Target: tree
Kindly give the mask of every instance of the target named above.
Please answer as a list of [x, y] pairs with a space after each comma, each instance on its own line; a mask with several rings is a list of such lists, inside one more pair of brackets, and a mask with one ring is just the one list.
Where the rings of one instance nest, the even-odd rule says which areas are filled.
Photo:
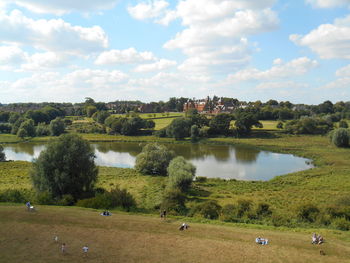
[[136, 158], [135, 169], [144, 174], [148, 174], [161, 175], [166, 176], [167, 172], [167, 168], [170, 162], [174, 157], [175, 155], [173, 151], [169, 151], [164, 145], [160, 145], [155, 143], [151, 143], [146, 145], [142, 150], [141, 154], [138, 154]]
[[87, 141], [75, 134], [66, 134], [60, 136], [57, 140], [51, 141], [46, 148], [33, 163], [33, 168], [31, 172], [31, 177], [34, 187], [40, 192], [50, 192], [54, 198], [60, 198], [64, 195], [69, 194], [76, 200], [83, 197], [92, 192], [98, 173], [98, 169], [94, 162], [95, 155], [93, 150]]
[[166, 132], [168, 137], [172, 137], [176, 140], [184, 139], [184, 138], [189, 136], [190, 134], [190, 120], [186, 118], [175, 118], [167, 128]]
[[60, 118], [56, 118], [50, 122], [50, 132], [52, 136], [58, 136], [65, 132], [65, 125], [64, 121]]
[[23, 134], [24, 133], [19, 131], [24, 130], [26, 135], [22, 137], [28, 136], [31, 137], [35, 137], [35, 130], [34, 121], [31, 119], [26, 119], [28, 120], [23, 121], [20, 126], [17, 134], [19, 138], [20, 137], [19, 133]]
[[110, 116], [110, 113], [107, 111], [97, 111], [99, 112], [95, 112], [92, 116], [92, 118], [96, 121], [101, 124], [103, 124], [108, 117]]
[[94, 106], [87, 106], [85, 110], [86, 110], [86, 114], [89, 118], [90, 117], [96, 112], [97, 112], [97, 108]]
[[264, 126], [259, 122], [259, 121], [256, 114], [249, 112], [243, 112], [239, 114], [238, 113], [235, 123], [236, 128], [239, 134], [248, 134], [250, 133], [253, 126], [260, 128]]
[[339, 128], [348, 128], [349, 127], [347, 122], [345, 120], [341, 120], [339, 123]]
[[229, 132], [230, 124], [230, 123], [233, 118], [234, 117], [230, 114], [225, 113], [221, 113], [219, 114], [218, 114], [210, 120], [209, 125], [211, 134], [222, 134], [224, 135], [228, 133]]
[[197, 142], [199, 137], [199, 129], [197, 125], [192, 125], [191, 128], [191, 141], [193, 142]]
[[184, 192], [188, 190], [190, 187], [195, 176], [196, 168], [195, 166], [185, 160], [183, 156], [179, 156], [171, 160], [167, 169], [169, 177], [168, 182], [168, 187], [171, 188], [177, 188]]
[[5, 152], [4, 154], [4, 149], [2, 145], [0, 145], [0, 162], [4, 162], [6, 159]]
[[350, 138], [350, 132], [348, 129], [342, 128], [338, 128], [330, 133], [331, 140], [334, 145], [338, 147], [347, 147], [349, 146]]

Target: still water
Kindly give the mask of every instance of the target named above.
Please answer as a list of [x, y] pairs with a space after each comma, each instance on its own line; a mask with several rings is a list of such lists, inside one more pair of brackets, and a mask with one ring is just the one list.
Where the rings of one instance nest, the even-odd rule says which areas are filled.
[[[278, 175], [286, 174], [311, 168], [313, 167], [308, 159], [298, 157], [288, 154], [282, 154], [264, 151], [252, 147], [225, 145], [178, 144], [166, 144], [167, 148], [182, 156], [196, 166], [197, 169], [196, 176], [204, 176], [210, 178], [218, 177], [225, 179], [252, 180], [268, 180]], [[92, 144], [95, 150], [96, 160], [97, 165], [104, 166], [131, 168], [134, 167], [136, 155], [140, 153], [145, 144], [141, 143], [113, 142], [101, 142]], [[22, 144], [5, 145], [4, 150], [7, 160], [16, 160], [31, 161], [39, 156], [40, 152], [45, 149], [45, 144], [39, 143], [24, 143]]]

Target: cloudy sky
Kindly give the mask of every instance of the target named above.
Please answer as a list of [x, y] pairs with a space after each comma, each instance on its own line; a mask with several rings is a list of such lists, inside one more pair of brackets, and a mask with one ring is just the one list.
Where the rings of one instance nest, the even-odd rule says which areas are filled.
[[329, 99], [334, 102], [350, 100], [350, 0], [152, 0], [0, 0], [0, 103], [53, 101], [58, 102], [82, 102], [86, 96], [99, 101], [129, 100], [156, 101], [182, 96], [201, 98], [209, 95], [227, 96], [249, 101], [275, 99], [300, 103], [317, 104]]

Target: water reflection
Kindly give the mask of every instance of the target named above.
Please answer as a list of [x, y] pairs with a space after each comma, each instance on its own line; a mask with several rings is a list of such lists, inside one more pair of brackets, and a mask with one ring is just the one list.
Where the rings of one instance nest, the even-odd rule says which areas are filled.
[[[226, 179], [253, 180], [269, 180], [275, 176], [307, 169], [313, 167], [309, 164], [307, 159], [301, 158], [286, 154], [279, 154], [265, 151], [261, 151], [255, 148], [242, 146], [214, 145], [191, 144], [166, 144], [167, 148], [182, 156], [193, 163], [197, 168], [196, 176], [214, 177], [218, 177]], [[101, 166], [123, 167], [128, 168], [134, 167], [136, 157], [141, 151], [145, 143], [115, 142], [92, 143], [95, 150], [96, 159], [96, 163]], [[45, 145], [40, 143], [20, 143], [22, 144], [5, 145], [4, 150], [8, 160], [17, 160], [32, 161], [33, 158], [37, 158], [42, 150], [45, 149]]]

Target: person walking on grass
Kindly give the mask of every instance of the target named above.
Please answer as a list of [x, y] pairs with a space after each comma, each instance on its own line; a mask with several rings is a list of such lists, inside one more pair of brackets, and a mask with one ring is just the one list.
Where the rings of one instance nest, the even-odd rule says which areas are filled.
[[62, 243], [61, 248], [62, 254], [66, 254], [66, 244], [64, 243]]

